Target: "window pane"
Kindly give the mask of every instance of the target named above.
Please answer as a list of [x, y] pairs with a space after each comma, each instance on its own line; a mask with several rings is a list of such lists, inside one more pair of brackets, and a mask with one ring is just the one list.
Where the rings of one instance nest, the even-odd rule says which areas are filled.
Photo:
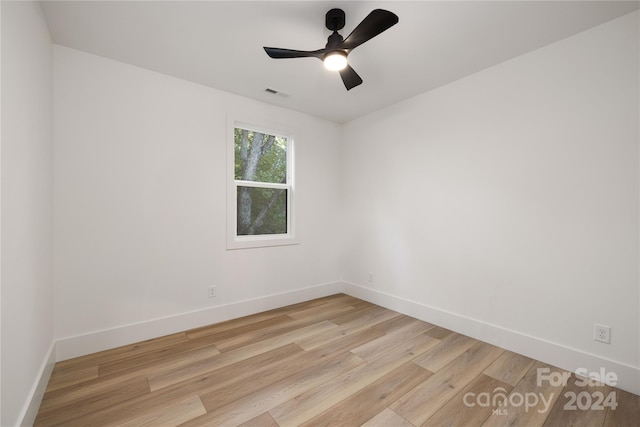
[[240, 128], [234, 128], [234, 135], [235, 161], [235, 179], [239, 180], [274, 183], [286, 183], [287, 159], [287, 139], [280, 136], [270, 135]]
[[287, 234], [287, 189], [259, 188], [255, 187], [237, 186], [237, 235]]

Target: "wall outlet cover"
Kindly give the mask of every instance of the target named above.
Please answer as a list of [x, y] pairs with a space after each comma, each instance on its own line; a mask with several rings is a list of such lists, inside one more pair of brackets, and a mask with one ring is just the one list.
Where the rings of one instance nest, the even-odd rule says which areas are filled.
[[608, 326], [599, 324], [595, 323], [597, 324], [594, 324], [594, 340], [600, 342], [609, 344], [610, 342], [611, 328]]

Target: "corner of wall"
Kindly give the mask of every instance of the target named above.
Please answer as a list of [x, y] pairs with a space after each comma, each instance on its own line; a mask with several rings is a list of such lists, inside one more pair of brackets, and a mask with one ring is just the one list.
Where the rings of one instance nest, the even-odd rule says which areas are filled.
[[23, 426], [32, 426], [34, 423], [41, 403], [56, 362], [56, 342], [53, 340], [39, 370], [34, 383], [32, 386], [24, 406], [18, 418], [18, 425]]
[[572, 372], [580, 368], [586, 368], [588, 372], [599, 372], [602, 368], [617, 375], [618, 379], [616, 387], [640, 396], [640, 368], [604, 358], [556, 343], [491, 324], [455, 313], [449, 312], [387, 293], [371, 289], [354, 283], [346, 282], [344, 286], [344, 293], [352, 296], [404, 314], [454, 331], [508, 350]]

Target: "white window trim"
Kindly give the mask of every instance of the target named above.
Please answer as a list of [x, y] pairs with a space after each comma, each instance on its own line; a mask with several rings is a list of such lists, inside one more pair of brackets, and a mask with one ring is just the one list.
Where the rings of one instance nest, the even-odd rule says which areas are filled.
[[[295, 218], [297, 211], [295, 204], [295, 178], [294, 174], [295, 162], [295, 145], [294, 138], [291, 132], [286, 132], [244, 121], [239, 121], [228, 115], [227, 124], [227, 250], [291, 245], [300, 244], [295, 234]], [[287, 184], [235, 180], [235, 152], [234, 131], [236, 127], [247, 129], [267, 134], [287, 137]], [[237, 186], [243, 186], [284, 189], [288, 189], [287, 208], [287, 234], [280, 234], [249, 236], [237, 236]]]

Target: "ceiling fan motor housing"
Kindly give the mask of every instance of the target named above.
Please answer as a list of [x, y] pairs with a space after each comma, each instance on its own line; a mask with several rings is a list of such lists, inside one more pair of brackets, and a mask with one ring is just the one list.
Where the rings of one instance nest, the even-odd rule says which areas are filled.
[[328, 38], [327, 45], [326, 43], [325, 49], [333, 49], [338, 47], [342, 44], [343, 40], [343, 38], [341, 35], [334, 31]]

